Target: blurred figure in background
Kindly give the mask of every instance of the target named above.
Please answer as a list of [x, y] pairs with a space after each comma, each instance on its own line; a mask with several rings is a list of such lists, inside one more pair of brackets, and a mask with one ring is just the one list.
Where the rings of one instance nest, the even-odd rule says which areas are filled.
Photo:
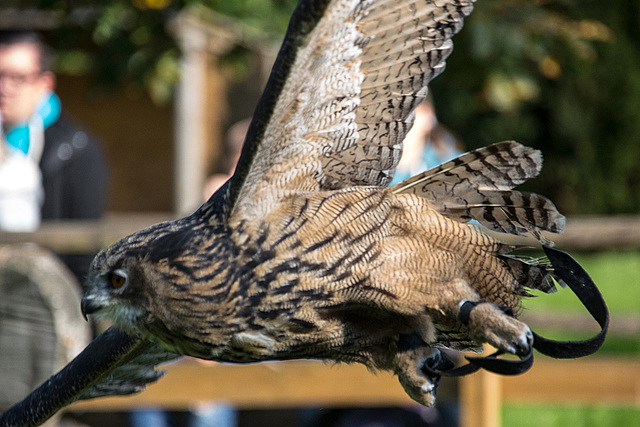
[[391, 185], [398, 183], [412, 176], [439, 165], [460, 155], [464, 149], [462, 142], [450, 131], [437, 121], [433, 101], [429, 97], [416, 107], [414, 124], [403, 141], [403, 154], [397, 167], [395, 175]]
[[224, 184], [233, 174], [240, 157], [247, 131], [251, 122], [251, 118], [247, 118], [234, 123], [228, 130], [225, 135], [224, 144], [224, 156], [222, 160], [222, 165], [223, 173], [215, 174], [208, 177], [204, 185], [203, 194], [203, 200], [208, 200], [212, 194]]
[[[0, 31], [0, 136], [4, 158], [25, 159], [38, 166], [41, 181], [36, 192], [42, 220], [75, 219], [99, 219], [105, 210], [107, 182], [107, 171], [102, 152], [96, 139], [62, 113], [60, 100], [54, 92], [56, 79], [52, 71], [53, 53], [39, 34], [29, 31]], [[33, 170], [26, 172], [10, 174], [13, 178], [1, 175], [0, 189], [29, 187], [33, 196], [33, 182], [40, 178]], [[84, 279], [92, 255], [71, 255], [61, 254], [61, 258], [80, 280]], [[32, 222], [22, 225], [23, 229], [34, 228]], [[28, 199], [33, 204], [34, 197]]]
[[[38, 227], [40, 220], [77, 219], [98, 219], [105, 209], [107, 176], [105, 163], [97, 142], [84, 130], [63, 116], [59, 99], [55, 93], [55, 77], [52, 71], [53, 54], [37, 33], [25, 31], [0, 31], [0, 229], [11, 231], [32, 231]], [[80, 307], [81, 290], [78, 281], [84, 280], [93, 254], [58, 254], [64, 263], [50, 251], [28, 244], [0, 245], [0, 379], [0, 410], [6, 409], [72, 359], [90, 341], [91, 331], [89, 325], [81, 320]], [[55, 425], [58, 420], [53, 418], [46, 425]]]

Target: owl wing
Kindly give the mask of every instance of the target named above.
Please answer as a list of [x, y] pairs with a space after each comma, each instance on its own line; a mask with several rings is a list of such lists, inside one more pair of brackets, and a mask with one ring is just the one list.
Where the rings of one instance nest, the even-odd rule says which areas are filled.
[[60, 371], [43, 383], [25, 398], [0, 415], [0, 427], [23, 426], [35, 426], [41, 424], [65, 406], [77, 400], [112, 395], [124, 395], [138, 392], [144, 389], [146, 384], [151, 383], [159, 379], [165, 373], [154, 369], [156, 365], [179, 357], [148, 341], [130, 336], [111, 327], [95, 339], [77, 356]]
[[451, 37], [461, 29], [463, 18], [471, 12], [473, 0], [419, 0], [409, 1], [387, 0], [302, 0], [295, 11], [275, 64], [250, 126], [238, 166], [226, 190], [226, 211], [243, 219], [264, 217], [287, 195], [361, 185], [388, 186], [402, 152], [402, 140], [413, 122], [413, 110], [427, 95], [427, 83], [444, 69], [445, 60], [452, 50]]
[[[387, 186], [401, 154], [401, 143], [413, 120], [412, 110], [426, 97], [426, 84], [444, 69], [444, 61], [452, 49], [451, 37], [461, 29], [463, 18], [471, 12], [473, 0], [301, 0], [293, 15], [281, 49], [249, 129], [238, 166], [231, 181], [204, 206], [217, 211], [220, 203], [224, 214], [236, 215], [240, 218], [257, 218], [272, 210], [286, 195], [358, 185]], [[22, 401], [0, 416], [0, 426], [37, 425], [74, 400], [84, 397], [135, 392], [141, 384], [157, 379], [157, 375], [144, 368], [157, 363], [145, 361], [139, 374], [131, 375], [127, 367], [154, 350], [151, 344], [112, 329], [106, 336], [99, 337], [73, 361]], [[119, 387], [112, 384], [125, 376]]]
[[475, 220], [489, 229], [503, 233], [518, 234], [530, 232], [541, 241], [547, 243], [539, 232], [546, 231], [560, 234], [565, 228], [565, 218], [550, 200], [538, 194], [517, 191], [512, 188], [538, 175], [542, 167], [542, 155], [539, 151], [511, 141], [506, 141], [481, 148], [462, 155], [457, 158], [407, 179], [391, 188], [394, 193], [411, 193], [430, 200], [435, 208], [443, 215], [461, 221]]

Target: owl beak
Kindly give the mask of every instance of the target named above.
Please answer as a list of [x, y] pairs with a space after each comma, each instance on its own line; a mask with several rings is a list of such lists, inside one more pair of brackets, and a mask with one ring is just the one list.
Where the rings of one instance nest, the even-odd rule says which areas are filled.
[[92, 297], [88, 295], [84, 295], [82, 299], [81, 304], [81, 311], [83, 316], [86, 321], [88, 321], [88, 315], [92, 314], [98, 311], [102, 308], [102, 305]]

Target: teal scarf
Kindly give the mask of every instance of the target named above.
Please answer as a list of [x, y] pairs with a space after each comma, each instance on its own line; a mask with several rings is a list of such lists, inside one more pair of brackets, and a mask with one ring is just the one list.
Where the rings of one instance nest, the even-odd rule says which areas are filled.
[[[60, 100], [56, 94], [52, 92], [48, 92], [41, 99], [35, 111], [34, 116], [41, 118], [43, 125], [43, 129], [45, 129], [57, 121], [61, 112], [61, 105]], [[27, 154], [30, 146], [30, 136], [29, 123], [26, 122], [11, 129], [5, 136], [6, 141], [10, 146]]]

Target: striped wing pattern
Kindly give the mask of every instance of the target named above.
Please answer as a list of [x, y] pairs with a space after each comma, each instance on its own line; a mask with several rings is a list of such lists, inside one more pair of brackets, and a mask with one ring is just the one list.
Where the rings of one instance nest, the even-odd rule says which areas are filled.
[[443, 215], [463, 221], [475, 220], [492, 230], [512, 234], [521, 234], [531, 232], [540, 239], [539, 231], [562, 232], [565, 225], [565, 217], [558, 212], [554, 204], [547, 198], [537, 194], [511, 190], [516, 186], [538, 175], [542, 166], [542, 156], [539, 151], [514, 142], [502, 142], [473, 151], [395, 185], [391, 190], [396, 193], [409, 193], [421, 196], [433, 202], [434, 207]]
[[230, 185], [228, 196], [229, 210], [242, 219], [258, 218], [268, 213], [286, 196], [303, 192], [343, 188], [356, 185], [385, 186], [390, 182], [402, 151], [402, 141], [413, 121], [412, 109], [426, 97], [428, 82], [443, 70], [445, 60], [452, 49], [451, 37], [461, 29], [463, 18], [472, 11], [471, 0], [425, 1], [396, 1], [336, 0], [326, 3], [303, 0], [297, 9], [270, 79], [250, 127], [239, 165]]

